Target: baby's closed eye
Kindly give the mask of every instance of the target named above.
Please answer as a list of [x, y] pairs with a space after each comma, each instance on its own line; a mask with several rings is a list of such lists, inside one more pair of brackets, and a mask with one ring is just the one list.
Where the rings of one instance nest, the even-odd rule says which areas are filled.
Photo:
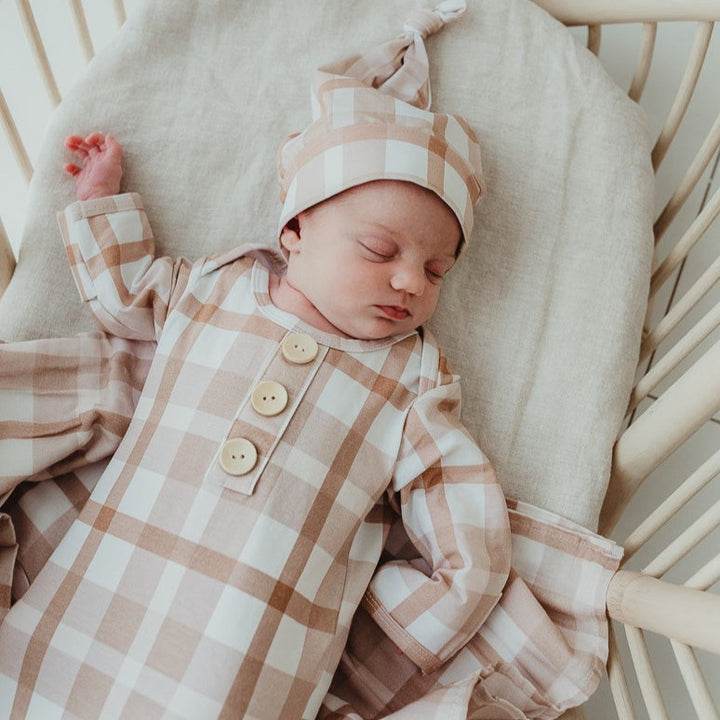
[[362, 252], [371, 259], [384, 260], [389, 260], [396, 256], [398, 249], [394, 244], [387, 242], [383, 240], [370, 237], [359, 240], [358, 244]]

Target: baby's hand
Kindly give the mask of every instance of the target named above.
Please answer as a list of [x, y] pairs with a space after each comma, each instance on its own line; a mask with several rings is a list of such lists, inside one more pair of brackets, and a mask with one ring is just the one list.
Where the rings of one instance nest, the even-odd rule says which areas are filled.
[[84, 200], [118, 194], [122, 172], [121, 165], [122, 147], [112, 136], [96, 132], [84, 138], [77, 136], [69, 136], [65, 141], [65, 146], [76, 154], [80, 161], [80, 166], [69, 162], [63, 168], [75, 179], [78, 200]]

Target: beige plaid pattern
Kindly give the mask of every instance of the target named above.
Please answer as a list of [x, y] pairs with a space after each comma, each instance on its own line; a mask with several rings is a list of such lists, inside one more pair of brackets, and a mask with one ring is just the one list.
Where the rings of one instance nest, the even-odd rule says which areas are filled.
[[18, 543], [15, 530], [11, 518], [4, 513], [0, 513], [0, 623], [9, 609], [12, 598], [12, 589], [13, 573], [18, 552]]
[[[607, 627], [603, 600], [607, 583], [617, 565], [618, 555], [612, 544], [573, 526], [563, 519], [521, 503], [509, 502], [514, 566], [522, 566], [522, 579], [515, 569], [499, 603], [488, 618], [488, 625], [498, 620], [507, 626], [494, 635], [483, 628], [447, 666], [424, 680], [361, 608], [353, 620], [342, 662], [317, 718], [359, 720], [375, 717], [391, 717], [395, 720], [463, 720], [467, 717], [490, 718], [554, 718], [566, 708], [582, 703], [594, 690], [606, 656]], [[13, 500], [4, 507], [14, 521], [23, 523], [18, 529], [20, 590], [14, 597], [22, 595], [61, 538], [61, 533], [43, 531], [40, 525], [67, 526], [80, 510], [65, 510], [56, 492], [43, 493], [43, 488], [78, 480], [75, 472], [43, 484], [23, 484], [19, 503]], [[85, 480], [96, 481], [105, 463], [97, 463], [84, 470]], [[520, 650], [508, 654], [506, 638], [518, 637]], [[25, 546], [37, 549], [34, 553], [24, 552]], [[31, 563], [23, 559], [32, 554]]]
[[[0, 564], [0, 572], [12, 591], [11, 595], [13, 602], [23, 596], [68, 530], [89, 498], [91, 492], [106, 465], [106, 461], [98, 461], [55, 477], [48, 477], [43, 483], [35, 480], [20, 483], [2, 508], [6, 521], [10, 522], [14, 531], [17, 553], [14, 564]], [[47, 440], [43, 439], [35, 445], [40, 450]], [[102, 401], [109, 407], [113, 399], [107, 398]], [[82, 453], [75, 456], [75, 463], [81, 462]], [[10, 603], [3, 610], [9, 610]]]
[[75, 460], [80, 458], [85, 463], [106, 457], [116, 446], [126, 427], [125, 419], [135, 407], [154, 352], [153, 346], [116, 337], [89, 334], [77, 336], [70, 342], [43, 341], [0, 344], [0, 392], [4, 393], [0, 409], [0, 496], [4, 495], [22, 479], [31, 478], [38, 480], [66, 473], [73, 469]]
[[[618, 560], [612, 546], [553, 515], [519, 503], [509, 503], [513, 541], [513, 578], [485, 625], [460, 654], [440, 671], [423, 680], [361, 608], [353, 621], [343, 661], [321, 710], [320, 718], [354, 718], [382, 716], [411, 698], [417, 698], [404, 708], [408, 718], [447, 720], [466, 717], [469, 706], [476, 717], [555, 717], [564, 707], [582, 702], [592, 691], [605, 656], [606, 624], [603, 611], [604, 588]], [[23, 484], [4, 509], [16, 524], [20, 551], [16, 579], [16, 596], [21, 595], [39, 571], [80, 509], [79, 503], [69, 508], [62, 495], [65, 482], [75, 487], [81, 477], [86, 496], [99, 475], [99, 462], [55, 481]], [[43, 357], [50, 358], [48, 343], [55, 344], [58, 358], [71, 352], [72, 339], [23, 344], [27, 351], [35, 344], [41, 346]], [[400, 556], [413, 548], [396, 526], [388, 549]], [[113, 411], [112, 402], [117, 403], [120, 417], [127, 407], [120, 395], [104, 394], [105, 412]], [[127, 362], [132, 385], [142, 384], [141, 364]], [[96, 352], [100, 358], [113, 346], [98, 338]], [[24, 389], [32, 391], [33, 375], [29, 372], [16, 380], [27, 383]], [[518, 651], [507, 653], [508, 639], [519, 636]], [[63, 366], [68, 381], [75, 386], [70, 368]], [[382, 704], [367, 698], [383, 698]], [[392, 717], [404, 717], [400, 709]]]
[[63, 343], [50, 340], [0, 345], [0, 500], [8, 496], [21, 480], [29, 479], [23, 488], [18, 489], [0, 517], [0, 616], [7, 612], [12, 595], [16, 597], [26, 589], [29, 577], [34, 577], [88, 498], [89, 492], [85, 469], [78, 475], [68, 475], [61, 484], [43, 484], [39, 491], [22, 498], [35, 482], [70, 473], [74, 468], [106, 457], [114, 451], [127, 426], [127, 420], [136, 405], [153, 353], [154, 345], [98, 335], [79, 336]]
[[[362, 608], [356, 614], [343, 657], [319, 718], [326, 720], [365, 718], [413, 717], [431, 720], [436, 716], [424, 706], [430, 697], [445, 693], [440, 717], [497, 718], [555, 718], [568, 708], [581, 704], [592, 694], [602, 674], [607, 654], [607, 624], [603, 602], [607, 585], [618, 564], [622, 552], [613, 543], [549, 512], [517, 501], [508, 501], [512, 538], [512, 570], [499, 602], [478, 632], [455, 657], [433, 673], [424, 674], [383, 639], [382, 632]], [[399, 524], [394, 526], [385, 551], [392, 557], [416, 557]]]
[[[354, 612], [362, 599], [393, 642], [427, 673], [441, 666], [476, 632], [498, 600], [510, 566], [509, 527], [504, 498], [490, 466], [459, 423], [459, 386], [430, 335], [415, 333], [380, 341], [347, 340], [315, 332], [269, 304], [267, 270], [254, 258], [282, 260], [268, 252], [243, 249], [193, 264], [152, 259], [154, 242], [134, 195], [71, 206], [61, 220], [80, 291], [105, 329], [137, 340], [158, 341], [153, 362], [127, 433], [83, 509], [42, 571], [0, 627], [0, 695], [12, 699], [10, 717], [40, 717], [38, 708], [79, 717], [315, 717], [340, 656]], [[399, 512], [416, 548], [432, 571], [402, 560], [377, 567], [392, 513]], [[258, 450], [258, 464], [240, 478], [225, 473], [220, 450], [227, 439], [249, 438]], [[266, 377], [288, 388], [288, 408], [274, 417], [259, 416], [249, 401], [253, 388]], [[294, 365], [281, 350], [295, 333], [316, 337], [319, 352], [308, 362]]]
[[473, 208], [484, 189], [479, 143], [475, 134], [463, 118], [457, 115], [430, 112], [429, 66], [423, 38], [439, 29], [445, 21], [463, 13], [465, 2], [444, 2], [435, 11], [417, 10], [408, 20], [403, 33], [397, 38], [361, 54], [322, 67], [315, 74], [312, 86], [312, 124], [301, 133], [289, 137], [278, 151], [278, 166], [283, 206], [279, 223], [280, 229], [300, 212], [338, 193], [365, 182], [381, 179], [413, 182], [434, 192], [453, 210], [461, 226], [465, 242], [469, 239], [473, 223]]
[[[503, 584], [508, 552], [506, 518], [491, 470], [457, 423], [457, 385], [431, 338], [410, 337], [359, 352], [356, 340], [327, 350], [251, 497], [222, 486], [207, 488], [196, 473], [213, 419], [197, 398], [229, 406], [222, 427], [249, 429], [232, 418], [251, 377], [275, 368], [255, 346], [278, 347], [288, 318], [268, 304], [262, 270], [238, 252], [195, 266], [147, 261], [154, 245], [137, 197], [122, 197], [71, 208], [64, 218], [81, 290], [99, 315], [98, 294], [111, 296], [105, 318], [136, 336], [160, 332], [156, 360], [126, 439], [86, 504], [102, 463], [82, 468], [89, 444], [79, 447], [71, 418], [88, 404], [47, 403], [46, 416], [65, 423], [59, 430], [76, 471], [56, 480], [22, 485], [5, 506], [16, 525], [23, 593], [84, 503], [84, 509], [53, 557], [0, 628], [0, 694], [15, 698], [12, 717], [47, 717], [63, 710], [78, 717], [120, 717], [123, 712], [144, 717], [313, 717], [373, 718], [554, 717], [592, 692], [605, 658], [604, 590], [620, 556], [613, 544], [537, 509], [511, 502], [512, 568], [499, 603], [497, 593], [479, 597], [480, 617], [464, 621], [441, 594], [423, 595], [423, 583], [437, 571], [439, 552], [477, 553], [472, 558], [489, 584]], [[135, 342], [138, 362], [119, 340], [96, 335], [82, 338], [85, 367], [115, 367], [95, 380], [95, 426], [114, 416], [117, 433], [107, 436], [103, 451], [112, 452], [127, 424], [156, 341]], [[68, 363], [76, 338], [22, 344], [27, 368], [57, 364], [56, 385], [87, 399], [78, 364]], [[374, 504], [365, 495], [366, 518], [355, 517], [355, 538], [336, 536], [352, 517], [348, 498], [337, 490], [349, 483], [357, 496], [355, 464], [366, 474], [379, 457], [389, 467], [396, 492], [386, 494], [378, 481]], [[343, 425], [355, 461], [337, 453], [335, 468], [312, 447], [320, 431], [338, 432], [336, 393], [363, 409]], [[336, 486], [321, 497], [302, 487], [311, 511], [298, 518], [296, 493], [272, 500], [269, 484], [281, 482], [284, 473], [296, 484], [325, 476]], [[405, 407], [407, 428], [392, 453], [366, 412], [372, 393], [377, 393], [383, 426]], [[56, 438], [44, 434], [34, 444], [36, 477], [51, 477], [59, 462]], [[27, 371], [0, 389], [4, 397], [42, 395], [45, 373]], [[173, 438], [191, 446], [190, 453], [173, 444], [165, 480], [159, 479], [153, 437], [163, 445]], [[439, 663], [428, 664], [427, 646], [436, 634], [446, 644]], [[448, 587], [471, 594], [476, 580], [457, 571]], [[181, 278], [182, 291], [156, 296], [162, 276]], [[334, 614], [328, 605], [339, 569], [346, 587]], [[226, 333], [241, 335], [245, 346], [236, 358]], [[180, 362], [167, 352], [190, 337]], [[129, 284], [156, 301], [151, 307], [128, 290]], [[223, 369], [208, 367], [211, 356], [222, 349]], [[356, 611], [344, 654], [349, 622], [370, 580], [363, 607]], [[23, 423], [15, 431], [33, 436], [35, 423]], [[318, 661], [315, 643], [323, 638], [327, 655]], [[192, 365], [190, 396], [181, 369]], [[416, 391], [407, 389], [408, 368], [414, 368]], [[283, 543], [291, 557], [277, 573]], [[452, 618], [458, 619], [449, 642], [443, 632]], [[188, 425], [190, 406], [201, 417], [197, 426]], [[324, 694], [342, 652], [342, 662], [328, 694]], [[302, 567], [293, 577], [290, 566], [299, 556]], [[222, 381], [223, 394], [211, 390], [214, 379]], [[372, 578], [382, 546], [385, 561]], [[481, 466], [468, 478], [469, 460]], [[141, 450], [151, 467], [142, 473]]]

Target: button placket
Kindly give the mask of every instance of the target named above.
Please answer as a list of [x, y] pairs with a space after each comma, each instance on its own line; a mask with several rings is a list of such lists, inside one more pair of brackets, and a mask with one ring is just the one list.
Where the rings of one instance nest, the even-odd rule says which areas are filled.
[[[240, 408], [215, 463], [208, 473], [208, 479], [219, 482], [227, 488], [251, 496], [259, 478], [283, 435], [307, 389], [322, 363], [328, 350], [326, 346], [320, 346], [309, 336], [290, 332], [279, 345], [274, 355], [258, 375]], [[242, 474], [229, 473], [223, 465], [221, 457], [224, 447], [235, 440], [243, 440], [252, 444], [257, 454], [253, 467]], [[296, 350], [300, 338], [298, 360], [288, 358], [286, 350], [287, 338]]]

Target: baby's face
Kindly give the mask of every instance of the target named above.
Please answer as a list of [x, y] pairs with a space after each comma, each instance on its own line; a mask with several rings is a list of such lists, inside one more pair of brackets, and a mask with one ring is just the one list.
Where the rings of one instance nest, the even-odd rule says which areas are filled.
[[287, 282], [297, 291], [338, 331], [351, 337], [366, 339], [378, 339], [412, 330], [430, 318], [436, 306], [443, 277], [453, 266], [461, 236], [460, 225], [449, 207], [432, 192], [409, 182], [393, 181], [374, 181], [349, 190], [300, 214], [297, 229], [284, 229], [280, 239], [289, 254]]

